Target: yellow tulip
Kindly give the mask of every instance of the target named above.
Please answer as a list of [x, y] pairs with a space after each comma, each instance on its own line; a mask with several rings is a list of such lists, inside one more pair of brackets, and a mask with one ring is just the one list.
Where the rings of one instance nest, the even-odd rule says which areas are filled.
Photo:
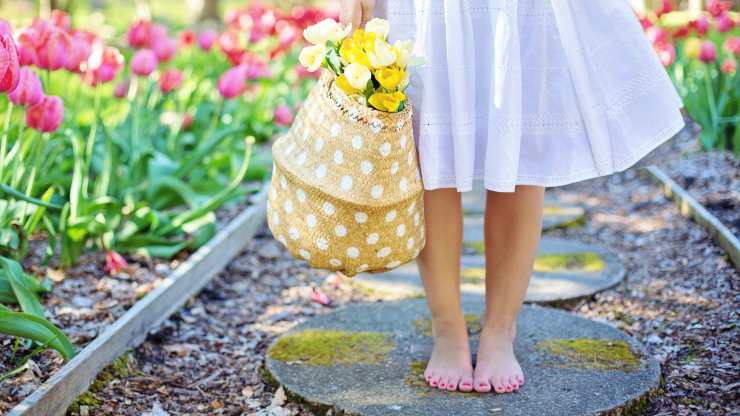
[[398, 92], [392, 93], [376, 93], [371, 96], [368, 101], [371, 106], [381, 111], [390, 112], [397, 112], [401, 104], [406, 98], [405, 94]]
[[696, 59], [700, 55], [701, 47], [701, 40], [697, 38], [691, 38], [687, 39], [684, 45], [684, 52], [686, 56], [692, 59]]
[[371, 66], [369, 59], [367, 55], [358, 45], [354, 39], [347, 39], [343, 41], [340, 50], [340, 56], [347, 64], [356, 63], [360, 64], [367, 67]]
[[396, 67], [391, 67], [389, 68], [383, 68], [375, 70], [374, 74], [377, 81], [385, 88], [389, 90], [395, 90], [402, 82], [406, 77], [406, 72]]
[[352, 86], [344, 75], [340, 75], [336, 80], [336, 83], [338, 87], [348, 94], [351, 95], [358, 94], [359, 90], [352, 87]]

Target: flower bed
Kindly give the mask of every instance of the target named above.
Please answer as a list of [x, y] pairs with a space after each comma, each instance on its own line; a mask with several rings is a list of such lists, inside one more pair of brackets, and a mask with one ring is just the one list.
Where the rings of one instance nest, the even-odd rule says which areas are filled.
[[687, 111], [696, 122], [701, 125], [700, 144], [706, 149], [730, 150], [740, 155], [740, 115], [740, 78], [737, 74], [737, 58], [740, 54], [740, 18], [731, 1], [723, 0], [709, 0], [705, 11], [696, 14], [674, 10], [675, 1], [663, 0], [660, 7], [640, 16], [643, 27], [682, 97]]
[[[247, 205], [246, 197], [259, 187], [271, 164], [267, 146], [269, 140], [292, 121], [292, 114], [312, 82], [313, 75], [295, 66], [302, 29], [326, 16], [320, 9], [296, 8], [288, 12], [262, 6], [251, 6], [228, 13], [222, 31], [185, 29], [175, 34], [156, 21], [135, 20], [121, 36], [105, 38], [85, 29], [73, 27], [69, 15], [54, 11], [49, 20], [35, 19], [30, 26], [14, 30], [0, 19], [0, 111], [2, 116], [0, 153], [0, 299], [5, 307], [0, 307], [0, 370], [7, 377], [35, 375], [42, 381], [53, 371], [151, 289], [180, 261], [209, 241], [224, 224]], [[3, 383], [3, 395], [7, 406], [31, 392]], [[48, 345], [62, 353], [43, 352]], [[59, 326], [69, 339], [55, 331]]]

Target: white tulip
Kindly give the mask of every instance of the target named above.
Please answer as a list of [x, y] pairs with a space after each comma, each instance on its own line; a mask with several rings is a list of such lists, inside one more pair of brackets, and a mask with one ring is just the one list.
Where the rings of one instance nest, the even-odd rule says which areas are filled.
[[371, 73], [369, 69], [363, 65], [357, 63], [353, 63], [345, 67], [344, 73], [345, 77], [350, 85], [354, 88], [358, 90], [364, 90], [366, 87], [368, 82], [371, 78]]
[[399, 41], [394, 42], [394, 47], [397, 53], [397, 62], [399, 66], [404, 67], [408, 66], [411, 59], [413, 48], [413, 41]]
[[342, 40], [348, 36], [351, 30], [351, 25], [344, 27], [332, 19], [328, 18], [305, 29], [303, 33], [306, 40], [313, 45], [325, 45], [329, 41], [336, 43]]
[[375, 42], [374, 51], [368, 51], [368, 57], [373, 68], [383, 68], [394, 64], [397, 59], [397, 55], [393, 48], [385, 41], [378, 39]]
[[382, 39], [386, 39], [389, 33], [390, 29], [390, 25], [388, 21], [384, 19], [374, 18], [367, 22], [364, 30], [367, 32], [373, 33]]
[[304, 48], [301, 52], [299, 56], [299, 62], [311, 72], [313, 72], [320, 68], [324, 61], [326, 54], [327, 50], [325, 46], [321, 44], [316, 45], [308, 46]]

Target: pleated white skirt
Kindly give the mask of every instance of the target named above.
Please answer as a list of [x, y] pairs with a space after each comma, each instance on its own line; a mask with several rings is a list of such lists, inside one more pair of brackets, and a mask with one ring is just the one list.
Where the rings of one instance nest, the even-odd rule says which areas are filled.
[[425, 63], [412, 69], [408, 94], [414, 107], [415, 136], [425, 189], [454, 188], [461, 192], [471, 190], [475, 181], [482, 181], [486, 189], [511, 193], [516, 185], [558, 186], [609, 174], [628, 168], [679, 131], [685, 125], [680, 110], [682, 103], [626, 0], [380, 0], [376, 14], [391, 22], [391, 40], [412, 39], [415, 43], [414, 54], [424, 57]]

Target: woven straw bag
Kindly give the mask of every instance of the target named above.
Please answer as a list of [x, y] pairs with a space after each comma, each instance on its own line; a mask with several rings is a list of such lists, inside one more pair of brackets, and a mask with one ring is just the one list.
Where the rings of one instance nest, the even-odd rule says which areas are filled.
[[267, 207], [268, 225], [274, 236], [295, 256], [306, 260], [311, 267], [339, 271], [348, 276], [353, 276], [361, 272], [383, 272], [397, 267], [415, 258], [425, 244], [422, 190], [412, 129], [412, 110], [410, 106], [397, 113], [381, 112], [358, 103], [334, 84], [335, 75], [325, 70], [320, 79], [300, 109], [290, 130], [273, 144], [273, 170]]

